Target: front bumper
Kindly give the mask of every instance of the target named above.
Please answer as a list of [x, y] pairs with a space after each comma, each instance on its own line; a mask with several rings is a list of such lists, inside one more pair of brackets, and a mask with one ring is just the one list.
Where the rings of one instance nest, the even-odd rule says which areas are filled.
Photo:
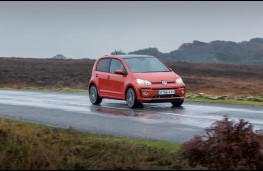
[[[145, 87], [141, 87], [137, 89], [137, 99], [139, 102], [143, 102], [147, 103], [147, 102], [151, 103], [158, 102], [167, 102], [180, 101], [184, 100], [185, 96], [185, 86], [184, 84], [178, 85], [174, 84], [176, 85], [171, 85], [166, 87], [158, 86]], [[158, 90], [174, 90], [175, 93], [174, 94], [164, 95], [158, 95]]]

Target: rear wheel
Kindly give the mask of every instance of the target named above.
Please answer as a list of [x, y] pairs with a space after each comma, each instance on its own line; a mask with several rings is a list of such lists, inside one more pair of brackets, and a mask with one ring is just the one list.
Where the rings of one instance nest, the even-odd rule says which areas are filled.
[[99, 97], [97, 89], [95, 85], [93, 85], [90, 87], [89, 94], [90, 102], [95, 105], [97, 105], [101, 103], [102, 102], [102, 98], [100, 97]]
[[134, 108], [138, 107], [140, 103], [137, 101], [136, 93], [135, 92], [133, 88], [129, 88], [126, 93], [126, 101], [129, 107], [130, 108]]
[[182, 105], [184, 101], [185, 100], [181, 100], [179, 101], [175, 101], [171, 102], [174, 107], [178, 107]]

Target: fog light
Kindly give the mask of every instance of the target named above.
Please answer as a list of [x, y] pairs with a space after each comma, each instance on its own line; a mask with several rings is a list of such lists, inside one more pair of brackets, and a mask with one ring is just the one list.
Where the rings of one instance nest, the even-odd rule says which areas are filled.
[[183, 89], [182, 91], [183, 95], [185, 92]]
[[146, 91], [142, 93], [144, 94], [142, 95], [148, 95], [148, 92]]

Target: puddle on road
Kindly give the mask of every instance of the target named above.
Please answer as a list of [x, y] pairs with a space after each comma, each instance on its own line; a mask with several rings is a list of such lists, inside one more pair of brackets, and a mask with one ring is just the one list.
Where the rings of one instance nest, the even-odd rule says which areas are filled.
[[90, 106], [90, 110], [94, 112], [98, 112], [107, 115], [123, 116], [130, 117], [142, 117], [150, 119], [160, 119], [160, 117], [163, 117], [163, 119], [168, 116], [161, 116], [163, 111], [163, 113], [167, 112], [171, 112], [177, 114], [184, 114], [184, 107], [176, 107], [178, 108], [166, 107], [154, 106], [150, 106], [144, 107], [144, 106], [134, 109], [129, 109], [127, 106], [127, 104], [119, 104], [107, 103], [107, 107], [106, 105], [96, 106]]
[[201, 127], [208, 126], [215, 120], [207, 118], [206, 119], [197, 117], [193, 117], [189, 115], [186, 115], [185, 111], [186, 113], [185, 107], [172, 107], [168, 105], [164, 106], [156, 105], [149, 105], [147, 104], [136, 109], [129, 109], [125, 103], [121, 104], [111, 103], [107, 103], [107, 107], [105, 104], [100, 106], [90, 106], [90, 110], [96, 113], [105, 115], [110, 116], [114, 116], [127, 117], [132, 118], [144, 123], [162, 123], [164, 122], [176, 124], [181, 124], [194, 126]]

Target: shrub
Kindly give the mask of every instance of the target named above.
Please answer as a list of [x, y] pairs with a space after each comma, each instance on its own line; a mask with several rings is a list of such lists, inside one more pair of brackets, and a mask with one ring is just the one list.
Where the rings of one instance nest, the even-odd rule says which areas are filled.
[[242, 119], [237, 123], [230, 121], [226, 115], [223, 120], [217, 121], [209, 128], [206, 129], [207, 135], [203, 137], [199, 136], [195, 136], [194, 138], [182, 145], [182, 147], [178, 154], [181, 160], [187, 160], [187, 161], [191, 167], [205, 167], [209, 169], [218, 169], [222, 170], [229, 169], [233, 170], [248, 169], [263, 169], [263, 153], [262, 149], [263, 141], [262, 130], [253, 131], [253, 125], [246, 121]]

